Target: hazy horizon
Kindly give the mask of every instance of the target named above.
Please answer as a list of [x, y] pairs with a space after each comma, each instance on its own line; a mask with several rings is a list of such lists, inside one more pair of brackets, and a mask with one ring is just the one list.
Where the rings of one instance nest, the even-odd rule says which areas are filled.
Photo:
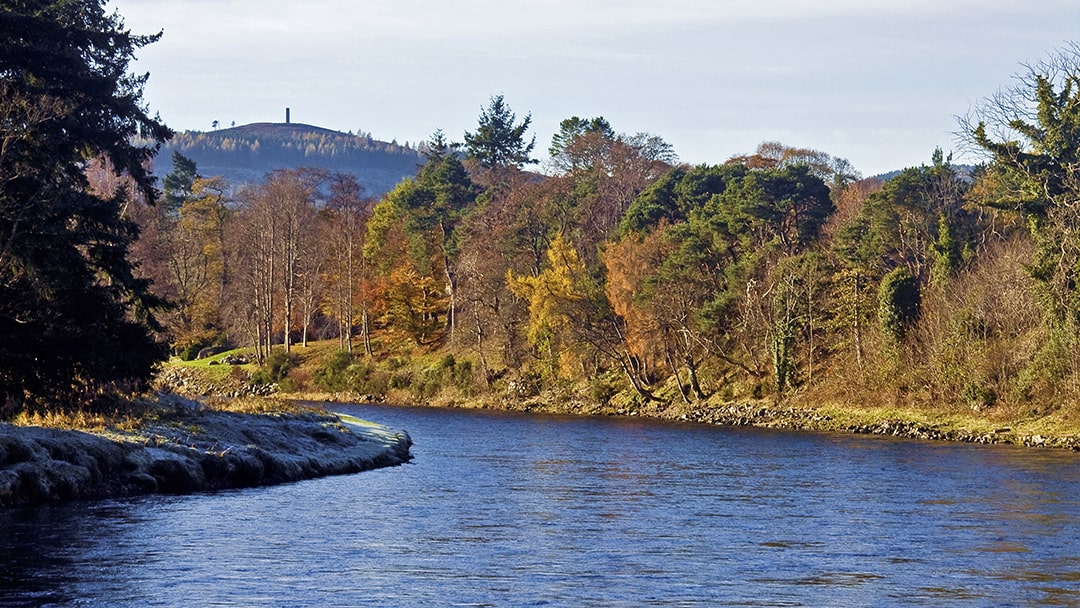
[[150, 73], [145, 100], [174, 130], [209, 130], [216, 119], [223, 126], [282, 121], [288, 106], [295, 122], [346, 132], [369, 132], [377, 139], [415, 145], [439, 129], [459, 142], [492, 96], [502, 94], [520, 119], [531, 113], [537, 155], [542, 156], [563, 118], [605, 116], [619, 133], [650, 132], [670, 142], [685, 163], [718, 163], [772, 140], [848, 158], [866, 176], [927, 162], [935, 146], [963, 158], [955, 140], [956, 116], [1009, 83], [1014, 72], [1063, 45], [1080, 21], [1080, 5], [1059, 0], [1019, 6], [1011, 2], [904, 0], [885, 7], [847, 0], [805, 3], [792, 0], [711, 2], [684, 0], [661, 4], [629, 0], [612, 9], [600, 2], [463, 0], [452, 4], [407, 0], [314, 0], [302, 6], [280, 0], [112, 0], [109, 6], [118, 10], [134, 33], [165, 32], [161, 41], [142, 50], [133, 70]]

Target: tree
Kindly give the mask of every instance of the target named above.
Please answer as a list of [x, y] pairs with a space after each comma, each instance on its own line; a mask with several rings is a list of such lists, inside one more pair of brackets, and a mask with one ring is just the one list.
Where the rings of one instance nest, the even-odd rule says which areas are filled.
[[224, 229], [229, 213], [225, 193], [227, 186], [220, 176], [212, 179], [197, 178], [189, 186], [189, 195], [178, 200], [178, 206], [171, 208], [166, 205], [138, 206], [132, 214], [140, 224], [140, 237], [131, 251], [141, 273], [153, 281], [153, 292], [170, 300], [172, 306], [160, 317], [175, 352], [185, 359], [195, 356], [202, 348], [225, 341], [221, 322], [222, 290], [226, 277], [224, 253]]
[[[457, 277], [456, 266], [458, 247], [457, 226], [470, 210], [477, 197], [477, 190], [457, 155], [429, 151], [428, 160], [415, 178], [404, 180], [374, 207], [364, 248], [365, 256], [376, 261], [382, 275], [405, 280], [414, 278], [423, 282], [423, 288], [413, 285], [414, 289], [398, 289], [393, 293], [408, 295], [411, 302], [422, 302], [424, 310], [437, 310], [433, 303], [437, 301], [445, 303], [445, 327], [452, 338], [456, 327], [457, 299]], [[413, 298], [410, 294], [429, 291], [437, 284], [446, 297]], [[425, 325], [409, 321], [411, 326], [421, 327], [424, 341], [436, 333]], [[424, 322], [433, 322], [438, 313], [424, 312]], [[402, 265], [408, 263], [413, 271], [393, 273]], [[402, 303], [395, 310], [404, 311], [409, 307]], [[409, 318], [421, 313], [409, 313]]]
[[[620, 224], [622, 239], [608, 252], [609, 294], [617, 310], [634, 310], [643, 317], [627, 316], [630, 328], [654, 326], [664, 339], [651, 341], [667, 350], [662, 354], [677, 375], [680, 357], [692, 384], [697, 382], [697, 366], [705, 352], [744, 372], [756, 382], [766, 375], [766, 363], [759, 353], [770, 352], [778, 396], [794, 377], [797, 338], [805, 338], [808, 354], [813, 352], [812, 300], [818, 291], [817, 280], [807, 253], [813, 249], [834, 206], [825, 183], [804, 165], [756, 169], [737, 163], [713, 167], [675, 168], [643, 191], [628, 208]], [[613, 290], [615, 279], [627, 284], [621, 297]], [[643, 261], [630, 267], [624, 258], [633, 256]], [[691, 386], [698, 397], [703, 394], [699, 386]], [[647, 244], [643, 255], [634, 255]]]
[[989, 157], [990, 165], [984, 184], [982, 202], [994, 208], [1013, 210], [1025, 219], [1037, 244], [1030, 271], [1042, 287], [1049, 321], [1074, 337], [1080, 330], [1080, 205], [1080, 43], [1072, 43], [1040, 62], [1027, 66], [1027, 71], [1018, 76], [1015, 86], [983, 101], [972, 114], [961, 121], [968, 141]]
[[[172, 134], [163, 123], [149, 115], [141, 97], [148, 75], [134, 76], [126, 72], [135, 52], [160, 37], [131, 35], [118, 14], [106, 14], [103, 0], [29, 0], [0, 5], [0, 148], [0, 385], [0, 408], [11, 410], [53, 400], [100, 394], [146, 382], [166, 351], [154, 336], [151, 309], [157, 304], [146, 281], [136, 278], [127, 254], [138, 229], [120, 214], [129, 196], [127, 189], [103, 194], [90, 191], [84, 169], [93, 157], [106, 158], [115, 173], [128, 173], [139, 195], [152, 202], [156, 196], [147, 167], [159, 144]], [[145, 136], [155, 145], [143, 148], [132, 143], [136, 134]]]
[[572, 243], [557, 233], [546, 252], [547, 263], [539, 274], [520, 276], [508, 271], [507, 281], [511, 291], [528, 305], [527, 337], [540, 356], [550, 379], [572, 377], [585, 368], [589, 359], [603, 358], [618, 365], [639, 395], [649, 400], [655, 399], [641, 378], [640, 367], [627, 347], [625, 325], [611, 308], [600, 284], [587, 273], [585, 265]]
[[[603, 258], [606, 269], [606, 294], [615, 313], [624, 320], [627, 345], [642, 367], [648, 369], [661, 361], [668, 366], [679, 387], [682, 398], [689, 404], [692, 390], [695, 398], [705, 398], [698, 375], [698, 367], [706, 350], [700, 333], [696, 331], [694, 316], [709, 290], [685, 275], [680, 276], [672, 257], [681, 244], [670, 238], [672, 233], [666, 223], [644, 234], [632, 233], [606, 246]], [[681, 368], [686, 368], [688, 385], [683, 382]]]
[[882, 333], [885, 338], [887, 350], [894, 355], [902, 344], [910, 328], [918, 316], [921, 300], [918, 281], [905, 267], [899, 267], [886, 274], [879, 287], [879, 298], [878, 317]]
[[179, 151], [174, 151], [172, 157], [172, 171], [163, 178], [164, 203], [167, 210], [174, 212], [188, 199], [192, 196], [194, 181], [199, 178], [196, 162], [182, 155]]
[[519, 328], [524, 324], [525, 304], [510, 292], [506, 279], [507, 273], [534, 274], [540, 273], [548, 246], [550, 231], [555, 223], [548, 214], [550, 195], [557, 180], [538, 180], [522, 172], [509, 176], [505, 186], [485, 193], [472, 212], [464, 217], [458, 231], [460, 244], [456, 258], [461, 294], [462, 320], [467, 323], [486, 378], [490, 381], [494, 373], [487, 355], [489, 345], [497, 345], [502, 364], [511, 367], [519, 367], [525, 354]]
[[831, 189], [837, 193], [862, 178], [847, 159], [833, 157], [826, 153], [818, 150], [790, 147], [774, 140], [761, 143], [754, 154], [734, 157], [728, 163], [738, 163], [756, 170], [781, 169], [799, 165], [807, 167], [808, 171], [828, 184]]
[[561, 172], [570, 172], [587, 163], [587, 159], [595, 146], [583, 142], [584, 136], [591, 136], [591, 141], [601, 144], [616, 140], [616, 134], [607, 120], [602, 117], [587, 119], [575, 116], [562, 120], [559, 132], [554, 135], [549, 149], [552, 165]]
[[424, 142], [419, 145], [420, 150], [427, 162], [441, 162], [446, 156], [457, 153], [461, 145], [457, 143], [452, 143], [447, 140], [444, 133], [441, 129], [437, 129], [428, 141]]
[[368, 267], [362, 252], [368, 219], [371, 215], [372, 202], [363, 197], [363, 187], [355, 177], [349, 174], [336, 174], [331, 177], [327, 207], [332, 227], [330, 234], [330, 250], [332, 258], [330, 285], [336, 297], [333, 306], [333, 314], [339, 322], [339, 338], [344, 349], [352, 353], [353, 332], [356, 325], [357, 300], [359, 295], [360, 330], [367, 356], [372, 354], [369, 319], [371, 301], [362, 287], [368, 277]]
[[[276, 170], [268, 174], [263, 182], [242, 191], [239, 196], [241, 205], [233, 220], [229, 239], [231, 272], [230, 294], [233, 299], [230, 309], [257, 347], [256, 356], [260, 360], [269, 354], [278, 330], [282, 332], [282, 342], [287, 353], [291, 348], [296, 311], [304, 312], [305, 292], [319, 276], [320, 255], [313, 245], [317, 219], [316, 204], [320, 196], [320, 189], [327, 176], [323, 171], [311, 169]], [[313, 311], [312, 298], [307, 297], [307, 309]]]
[[519, 168], [523, 165], [538, 162], [529, 156], [535, 146], [535, 136], [527, 144], [524, 137], [531, 123], [531, 115], [527, 115], [521, 123], [515, 124], [516, 115], [505, 102], [502, 94], [491, 98], [489, 105], [486, 109], [481, 109], [477, 130], [473, 133], [466, 132], [464, 136], [468, 158], [475, 160], [480, 166], [489, 169]]

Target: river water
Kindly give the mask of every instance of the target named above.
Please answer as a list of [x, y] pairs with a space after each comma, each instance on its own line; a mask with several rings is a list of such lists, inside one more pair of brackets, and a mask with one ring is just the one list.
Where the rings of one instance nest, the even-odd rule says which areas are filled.
[[1080, 455], [1053, 451], [896, 441], [870, 437], [737, 429], [633, 420], [542, 417], [517, 414], [376, 406], [335, 406], [342, 411], [411, 432], [415, 462], [402, 467], [267, 488], [189, 496], [161, 496], [0, 511], [0, 606], [1080, 606]]

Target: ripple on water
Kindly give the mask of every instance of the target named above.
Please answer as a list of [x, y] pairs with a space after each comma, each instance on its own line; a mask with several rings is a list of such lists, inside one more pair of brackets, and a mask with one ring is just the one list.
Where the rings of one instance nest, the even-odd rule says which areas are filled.
[[0, 606], [339, 606], [362, 605], [395, 606], [984, 606], [1006, 597], [1021, 605], [1080, 605], [1080, 457], [995, 448], [898, 442], [864, 438], [595, 419], [548, 418], [480, 412], [363, 406], [348, 412], [411, 432], [416, 460], [410, 466], [268, 488], [182, 497], [157, 497], [0, 513]]

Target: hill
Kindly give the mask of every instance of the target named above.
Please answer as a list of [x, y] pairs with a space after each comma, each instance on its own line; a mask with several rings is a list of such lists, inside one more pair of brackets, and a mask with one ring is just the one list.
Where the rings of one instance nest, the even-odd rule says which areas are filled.
[[187, 131], [177, 133], [162, 149], [156, 160], [155, 173], [160, 179], [172, 171], [172, 152], [177, 151], [196, 162], [200, 174], [206, 176], [222, 176], [234, 187], [259, 181], [271, 170], [310, 167], [354, 174], [371, 196], [389, 192], [402, 178], [414, 176], [423, 158], [417, 150], [396, 144], [374, 140], [370, 136], [349, 134], [309, 125], [294, 123], [254, 123], [247, 125], [207, 132]]

